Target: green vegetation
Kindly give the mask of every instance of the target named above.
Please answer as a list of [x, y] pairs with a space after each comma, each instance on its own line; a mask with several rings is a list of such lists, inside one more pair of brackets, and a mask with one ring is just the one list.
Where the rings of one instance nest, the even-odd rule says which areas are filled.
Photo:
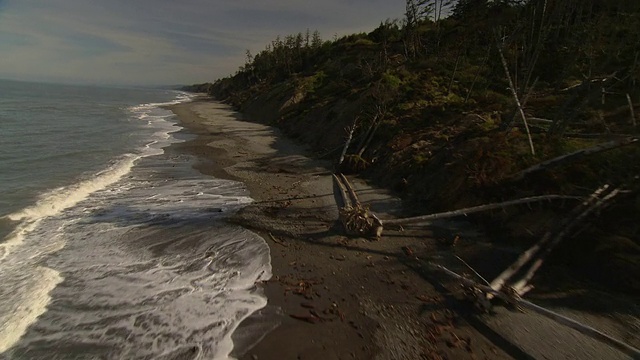
[[[277, 38], [255, 57], [248, 53], [246, 62], [235, 75], [214, 82], [208, 93], [235, 106], [250, 118], [269, 122], [307, 143], [324, 156], [337, 159], [346, 136], [345, 128], [355, 126], [354, 138], [341, 171], [357, 173], [396, 190], [412, 202], [418, 212], [450, 209], [525, 195], [555, 193], [586, 195], [602, 184], [622, 185], [633, 190], [590, 227], [589, 249], [579, 248], [585, 255], [574, 261], [597, 258], [600, 263], [618, 264], [631, 278], [640, 279], [640, 232], [637, 224], [640, 200], [636, 178], [640, 171], [640, 150], [637, 144], [579, 158], [514, 181], [512, 175], [537, 163], [610, 140], [635, 134], [640, 106], [640, 3], [636, 0], [407, 0], [405, 19], [385, 21], [372, 31], [323, 42], [317, 31]], [[503, 223], [515, 224], [524, 213], [496, 215], [477, 219], [506, 238], [525, 235]], [[530, 229], [536, 236], [543, 224]], [[611, 269], [607, 268], [596, 276], [606, 276]], [[514, 92], [523, 108], [519, 112]], [[575, 238], [568, 246], [579, 247]]]

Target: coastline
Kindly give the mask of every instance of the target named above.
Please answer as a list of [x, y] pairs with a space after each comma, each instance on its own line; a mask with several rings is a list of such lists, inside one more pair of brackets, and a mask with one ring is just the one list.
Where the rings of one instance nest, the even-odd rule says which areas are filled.
[[[242, 359], [320, 359], [417, 358], [436, 353], [452, 334], [443, 334], [439, 346], [423, 335], [432, 314], [444, 322], [453, 321], [452, 314], [440, 300], [434, 287], [411, 268], [410, 259], [401, 248], [407, 246], [417, 253], [433, 250], [433, 241], [423, 241], [422, 237], [431, 235], [429, 231], [407, 229], [403, 232], [389, 232], [384, 241], [373, 242], [365, 239], [349, 239], [336, 230], [337, 213], [329, 163], [309, 158], [307, 149], [280, 134], [278, 130], [261, 124], [242, 121], [239, 114], [231, 112], [228, 106], [204, 99], [169, 107], [178, 117], [181, 125], [197, 136], [194, 140], [175, 145], [179, 151], [186, 151], [199, 157], [198, 170], [205, 174], [244, 182], [256, 202], [237, 214], [232, 221], [249, 228], [264, 237], [271, 249], [273, 278], [263, 286], [269, 304], [252, 319], [265, 315], [272, 320], [276, 316], [279, 326], [249, 349], [236, 348], [232, 355]], [[372, 188], [360, 181], [354, 181], [362, 201], [381, 214], [400, 211], [400, 200], [379, 189]], [[486, 340], [472, 343], [471, 350], [481, 354], [485, 351], [493, 358], [511, 358]], [[482, 338], [471, 327], [460, 324], [457, 336]], [[446, 355], [451, 358], [466, 358], [470, 353], [466, 348], [451, 348]]]
[[[270, 246], [273, 278], [262, 286], [269, 304], [240, 325], [233, 356], [243, 359], [355, 359], [472, 358], [536, 358], [520, 348], [539, 348], [543, 328], [522, 339], [526, 346], [516, 346], [491, 326], [491, 318], [484, 322], [459, 300], [458, 294], [440, 283], [447, 283], [424, 271], [420, 258], [428, 258], [441, 253], [442, 242], [464, 233], [464, 229], [446, 230], [416, 228], [388, 231], [380, 242], [346, 237], [339, 231], [329, 163], [312, 159], [305, 147], [281, 135], [277, 129], [254, 122], [244, 121], [226, 105], [205, 98], [168, 107], [177, 115], [181, 125], [197, 138], [173, 145], [177, 151], [187, 152], [199, 158], [196, 168], [204, 174], [241, 181], [246, 184], [255, 202], [238, 213], [230, 220], [260, 234]], [[357, 179], [352, 179], [362, 201], [385, 219], [401, 214], [402, 202], [385, 191], [374, 188]], [[601, 344], [590, 342], [587, 353], [608, 354]], [[253, 325], [265, 333], [246, 337]], [[527, 319], [517, 318], [518, 324], [527, 324]], [[583, 339], [575, 341], [578, 347], [584, 347]], [[513, 332], [521, 335], [524, 331], [516, 328]], [[493, 322], [504, 322], [508, 315]], [[264, 330], [277, 325], [273, 332]]]

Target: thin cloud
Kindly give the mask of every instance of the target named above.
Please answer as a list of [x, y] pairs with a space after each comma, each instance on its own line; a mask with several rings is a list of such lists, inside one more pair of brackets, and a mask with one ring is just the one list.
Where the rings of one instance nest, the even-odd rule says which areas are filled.
[[277, 36], [317, 29], [327, 38], [348, 33], [371, 30], [382, 20], [401, 16], [403, 2], [375, 0], [329, 0], [322, 2], [304, 2], [289, 0], [237, 0], [233, 1], [213, 0], [186, 0], [179, 2], [164, 0], [122, 0], [100, 1], [72, 0], [0, 0], [0, 77], [29, 80], [123, 84], [165, 84], [210, 81], [234, 72], [243, 61], [245, 49], [257, 52]]

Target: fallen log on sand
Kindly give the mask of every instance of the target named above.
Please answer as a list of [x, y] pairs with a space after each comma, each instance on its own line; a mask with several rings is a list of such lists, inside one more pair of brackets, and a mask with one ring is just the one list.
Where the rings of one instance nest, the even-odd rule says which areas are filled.
[[361, 236], [366, 236], [375, 237], [375, 239], [379, 239], [382, 233], [382, 223], [378, 217], [372, 212], [361, 204], [353, 187], [345, 176], [341, 174], [334, 174], [333, 178], [340, 191], [340, 195], [343, 201], [343, 206], [338, 205], [339, 217], [345, 231], [348, 235]]
[[522, 204], [528, 204], [536, 202], [558, 200], [582, 200], [582, 197], [558, 195], [548, 195], [529, 197], [497, 203], [488, 204], [445, 212], [414, 217], [384, 220], [379, 219], [374, 213], [361, 204], [353, 187], [345, 175], [341, 174], [333, 174], [334, 183], [337, 185], [342, 202], [342, 206], [338, 203], [339, 217], [347, 234], [361, 236], [365, 235], [373, 236], [378, 240], [382, 234], [384, 225], [400, 225], [420, 223], [441, 219], [468, 215], [474, 213], [504, 208], [510, 206]]
[[551, 319], [561, 324], [569, 327], [581, 333], [617, 349], [635, 359], [640, 359], [640, 350], [591, 327], [552, 311], [522, 299], [512, 291], [495, 291], [492, 287], [480, 284], [450, 270], [443, 266], [428, 262], [429, 267], [433, 270], [438, 271], [457, 280], [466, 287], [474, 289], [474, 292], [480, 292], [497, 297], [505, 301], [518, 307], [532, 311]]
[[[529, 283], [552, 249], [572, 230], [586, 219], [588, 215], [607, 206], [615, 196], [622, 192], [621, 188], [611, 189], [606, 185], [598, 189], [580, 204], [573, 209], [555, 232], [550, 231], [537, 243], [525, 252], [508, 268], [494, 280], [490, 284], [460, 258], [460, 260], [486, 283], [482, 284], [458, 274], [441, 265], [426, 262], [430, 269], [442, 273], [459, 281], [478, 308], [485, 309], [491, 308], [491, 299], [497, 297], [521, 309], [526, 309], [537, 313], [619, 350], [635, 359], [640, 359], [640, 350], [591, 327], [552, 311], [522, 299], [522, 295], [532, 288]], [[334, 174], [333, 179], [339, 190], [342, 206], [338, 205], [340, 220], [347, 234], [359, 236], [374, 236], [379, 240], [383, 229], [383, 224], [397, 225], [424, 222], [501, 208], [514, 205], [553, 200], [583, 199], [575, 196], [550, 195], [531, 197], [428, 215], [401, 219], [381, 220], [372, 212], [361, 204], [353, 187], [343, 174]], [[525, 265], [534, 262], [519, 281], [512, 281], [513, 276], [521, 271]]]
[[469, 214], [491, 210], [500, 209], [510, 206], [544, 201], [559, 200], [581, 200], [582, 197], [558, 195], [545, 195], [543, 196], [538, 196], [522, 198], [499, 203], [495, 203], [483, 205], [440, 213], [406, 218], [383, 220], [383, 224], [396, 225], [400, 225], [425, 222], [434, 220], [461, 216], [465, 216]]
[[[614, 197], [622, 191], [618, 188], [609, 191], [609, 186], [605, 185], [597, 190], [573, 210], [553, 237], [549, 231], [543, 239], [521, 255], [519, 259], [489, 284], [480, 284], [443, 266], [429, 262], [427, 264], [431, 270], [440, 272], [459, 281], [478, 308], [487, 309], [491, 306], [491, 298], [497, 297], [521, 309], [526, 309], [537, 313], [619, 350], [635, 359], [640, 359], [640, 350], [591, 327], [552, 311], [522, 299], [521, 295], [530, 289], [529, 282], [548, 254], [566, 235], [590, 214], [607, 206]], [[484, 205], [441, 213], [409, 218], [382, 221], [372, 212], [361, 204], [353, 187], [343, 174], [334, 174], [333, 179], [339, 191], [343, 206], [338, 205], [340, 220], [347, 234], [359, 236], [374, 236], [379, 240], [383, 229], [383, 223], [396, 225], [423, 222], [501, 208], [514, 205], [542, 201], [572, 199], [581, 199], [573, 196], [549, 195], [525, 198], [499, 203]], [[508, 285], [515, 274], [540, 253], [524, 276], [512, 286]], [[474, 273], [487, 283], [476, 271], [471, 268]], [[466, 266], [471, 267], [463, 261]]]
[[[610, 188], [607, 184], [594, 192], [590, 197], [574, 208], [562, 222], [558, 226], [559, 230], [555, 231], [549, 231], [544, 235], [540, 241], [524, 252], [519, 257], [516, 261], [491, 282], [491, 288], [499, 292], [505, 284], [511, 280], [513, 276], [517, 273], [537, 255], [543, 251], [549, 252], [562, 238], [582, 220], [594, 210], [603, 205], [602, 201], [598, 201], [600, 196]], [[525, 282], [519, 281], [517, 288], [517, 292], [522, 295], [529, 290], [525, 285], [533, 275], [537, 268], [531, 274], [527, 274], [524, 278]], [[541, 266], [534, 263], [532, 266]], [[549, 245], [548, 250], [544, 250]], [[553, 237], [554, 233], [558, 235]]]

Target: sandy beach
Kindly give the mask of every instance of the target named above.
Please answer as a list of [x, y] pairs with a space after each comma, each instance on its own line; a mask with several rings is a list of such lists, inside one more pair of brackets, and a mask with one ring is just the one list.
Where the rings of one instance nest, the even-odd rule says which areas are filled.
[[[268, 299], [268, 305], [243, 323], [236, 336], [233, 356], [243, 359], [466, 359], [594, 358], [625, 359], [624, 355], [586, 337], [534, 316], [500, 310], [501, 316], [484, 319], [475, 315], [470, 304], [464, 302], [456, 286], [426, 270], [423, 259], [441, 259], [446, 262], [451, 242], [470, 242], [476, 235], [465, 224], [452, 222], [444, 225], [386, 230], [380, 241], [344, 236], [339, 224], [331, 173], [331, 163], [314, 159], [312, 153], [305, 146], [283, 136], [277, 129], [259, 123], [259, 119], [244, 120], [226, 105], [206, 99], [171, 106], [181, 125], [196, 135], [195, 139], [174, 145], [175, 149], [199, 156], [198, 170], [215, 177], [239, 180], [246, 184], [255, 203], [236, 214], [231, 221], [249, 228], [262, 236], [271, 248], [273, 279], [261, 285]], [[356, 178], [351, 178], [362, 202], [383, 218], [392, 218], [403, 213], [402, 202], [387, 191], [373, 187]], [[613, 318], [611, 328], [615, 335], [637, 344], [638, 340], [631, 329], [614, 326], [617, 320]], [[550, 333], [547, 328], [560, 329]]]

